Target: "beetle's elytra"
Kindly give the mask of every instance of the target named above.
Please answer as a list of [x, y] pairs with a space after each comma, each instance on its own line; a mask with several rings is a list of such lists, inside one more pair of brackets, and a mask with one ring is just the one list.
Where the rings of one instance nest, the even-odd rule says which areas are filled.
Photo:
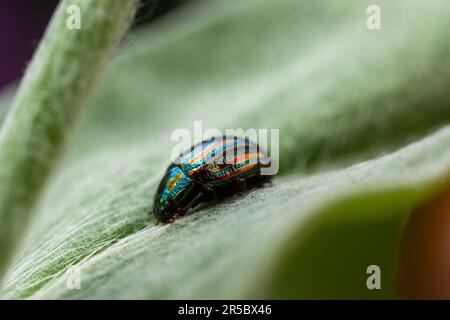
[[250, 140], [232, 136], [224, 136], [211, 138], [191, 147], [188, 151], [183, 152], [168, 168], [160, 183], [154, 198], [153, 212], [158, 222], [170, 222], [182, 216], [190, 209], [203, 202], [211, 201], [233, 195], [251, 188], [260, 186], [264, 183], [270, 181], [271, 175], [261, 175], [261, 168], [270, 166], [271, 161], [266, 152]]

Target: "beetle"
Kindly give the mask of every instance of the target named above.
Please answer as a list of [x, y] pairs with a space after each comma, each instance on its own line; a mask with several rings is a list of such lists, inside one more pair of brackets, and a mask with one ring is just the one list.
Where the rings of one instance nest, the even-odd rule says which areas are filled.
[[248, 189], [261, 186], [271, 180], [271, 175], [261, 175], [261, 169], [271, 165], [271, 160], [267, 153], [255, 143], [246, 138], [242, 138], [235, 136], [218, 136], [200, 142], [178, 156], [168, 167], [161, 181], [154, 197], [153, 213], [156, 218], [157, 222], [173, 222], [186, 214], [189, 209], [194, 208], [201, 203], [210, 202], [240, 193]]

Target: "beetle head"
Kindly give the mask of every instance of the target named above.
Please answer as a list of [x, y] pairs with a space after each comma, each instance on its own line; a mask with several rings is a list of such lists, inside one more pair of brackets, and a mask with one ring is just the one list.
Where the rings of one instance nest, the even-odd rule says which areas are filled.
[[161, 181], [157, 192], [155, 196], [153, 212], [157, 219], [163, 222], [166, 222], [183, 209], [183, 206], [186, 202], [192, 189], [192, 184], [193, 180], [182, 171], [179, 167], [173, 165], [168, 168], [164, 177]]

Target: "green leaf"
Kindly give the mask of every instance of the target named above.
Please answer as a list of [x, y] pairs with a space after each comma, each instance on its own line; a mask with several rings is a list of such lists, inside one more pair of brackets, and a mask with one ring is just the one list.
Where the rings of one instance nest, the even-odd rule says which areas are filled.
[[[196, 298], [205, 299], [228, 298], [393, 298], [393, 279], [396, 242], [403, 222], [408, 212], [436, 192], [450, 174], [450, 128], [446, 128], [431, 137], [388, 156], [362, 163], [345, 169], [300, 179], [287, 179], [270, 188], [257, 190], [245, 196], [203, 209], [174, 225], [151, 226], [125, 238], [97, 255], [78, 264], [82, 273], [82, 290], [68, 290], [66, 284], [69, 277], [62, 275], [34, 294], [31, 298], [139, 298]], [[383, 272], [383, 290], [379, 292], [366, 290], [366, 267], [372, 264], [380, 265]], [[428, 155], [420, 161], [414, 161], [423, 154]], [[416, 172], [412, 178], [410, 171]]]
[[[393, 298], [397, 240], [409, 212], [415, 207], [431, 199], [444, 187], [450, 176], [450, 95], [447, 89], [450, 79], [449, 6], [446, 1], [379, 1], [382, 12], [382, 30], [370, 31], [366, 27], [368, 1], [350, 1], [345, 4], [334, 1], [307, 2], [290, 0], [269, 0], [200, 2], [184, 9], [158, 24], [130, 35], [108, 71], [100, 92], [90, 104], [88, 115], [65, 160], [63, 169], [52, 182], [37, 211], [30, 230], [7, 275], [3, 292], [5, 298], [374, 298]], [[204, 128], [280, 128], [280, 173], [272, 186], [205, 207], [175, 224], [155, 226], [148, 213], [156, 187], [168, 163], [171, 149], [170, 134], [176, 128], [192, 129], [194, 120], [202, 120]], [[382, 272], [382, 290], [368, 290], [366, 286], [366, 267], [372, 264], [380, 265]], [[81, 290], [68, 290], [66, 272], [74, 264], [81, 268]]]

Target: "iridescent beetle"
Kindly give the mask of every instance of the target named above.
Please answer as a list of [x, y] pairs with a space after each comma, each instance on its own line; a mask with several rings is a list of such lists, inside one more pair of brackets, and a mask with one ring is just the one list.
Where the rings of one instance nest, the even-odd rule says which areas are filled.
[[270, 167], [271, 161], [266, 152], [256, 144], [247, 139], [231, 136], [224, 136], [211, 138], [191, 147], [190, 150], [184, 152], [170, 165], [160, 183], [154, 198], [154, 205], [153, 212], [158, 222], [172, 222], [181, 217], [191, 208], [196, 207], [199, 203], [212, 201], [236, 194], [251, 188], [260, 186], [270, 181], [271, 175], [261, 175], [261, 168]]

